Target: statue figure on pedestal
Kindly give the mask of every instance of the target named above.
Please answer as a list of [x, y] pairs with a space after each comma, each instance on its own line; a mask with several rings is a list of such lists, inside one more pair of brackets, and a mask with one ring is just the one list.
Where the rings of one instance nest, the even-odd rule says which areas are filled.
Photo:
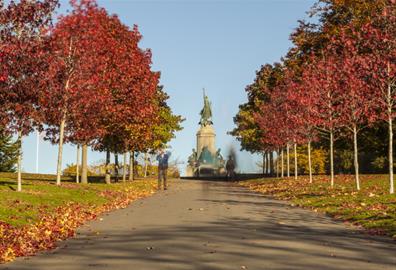
[[197, 161], [197, 153], [195, 149], [192, 149], [192, 153], [189, 157], [188, 160], [188, 164], [192, 167], [194, 167]]
[[202, 126], [211, 125], [213, 124], [212, 120], [212, 116], [211, 103], [205, 93], [205, 90], [203, 90], [204, 102], [204, 106], [200, 113], [201, 117], [201, 119], [199, 123]]
[[225, 162], [223, 156], [221, 154], [221, 148], [219, 148], [216, 153], [216, 157], [218, 164], [219, 167], [224, 167]]

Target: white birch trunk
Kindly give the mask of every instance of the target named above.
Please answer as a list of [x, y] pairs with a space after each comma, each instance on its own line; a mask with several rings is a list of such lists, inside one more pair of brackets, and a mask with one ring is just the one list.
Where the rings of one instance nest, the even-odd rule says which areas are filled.
[[393, 158], [393, 124], [392, 113], [391, 92], [391, 87], [389, 84], [388, 89], [387, 97], [388, 101], [388, 126], [389, 146], [388, 151], [389, 171], [389, 178], [390, 190], [390, 194], [394, 194], [394, 187]]
[[284, 176], [284, 152], [282, 147], [281, 152], [281, 178], [285, 177]]
[[331, 130], [330, 133], [330, 173], [331, 183], [331, 187], [334, 187], [334, 137], [333, 130]]
[[22, 177], [21, 173], [22, 169], [22, 131], [18, 131], [18, 140], [17, 138], [19, 150], [17, 162], [17, 191], [20, 192], [22, 191]]
[[359, 171], [358, 153], [357, 133], [357, 128], [355, 124], [353, 127], [353, 132], [354, 150], [354, 160], [355, 174], [356, 186], [357, 190], [360, 190], [360, 186]]
[[64, 115], [61, 121], [60, 126], [60, 131], [58, 147], [58, 153], [57, 168], [57, 172], [56, 185], [61, 185], [61, 178], [62, 162], [63, 146], [64, 134], [64, 130], [66, 119], [65, 115]]
[[[388, 125], [389, 146], [388, 151], [389, 172], [389, 176], [390, 194], [394, 194], [394, 187], [393, 156], [393, 121], [392, 114], [393, 106], [392, 87], [390, 82], [389, 84], [388, 82], [386, 99], [387, 103]], [[389, 61], [387, 63], [387, 70], [388, 78], [391, 72], [391, 67]]]
[[286, 147], [287, 155], [287, 176], [289, 179], [290, 175], [290, 147], [288, 142]]
[[109, 149], [106, 149], [106, 153], [105, 170], [105, 183], [107, 184], [111, 184], [111, 180], [110, 163], [111, 155]]
[[88, 184], [88, 178], [87, 173], [88, 175], [87, 155], [87, 146], [88, 145], [84, 144], [82, 146], [82, 168], [81, 183], [84, 184]]
[[308, 158], [309, 174], [309, 182], [312, 183], [313, 183], [312, 171], [312, 167], [311, 152], [311, 142], [309, 139], [308, 144]]
[[79, 170], [80, 166], [79, 168], [80, 160], [80, 146], [81, 145], [77, 144], [77, 151], [76, 166], [76, 183], [79, 183]]
[[298, 144], [294, 143], [294, 164], [295, 170], [294, 174], [296, 181], [298, 178], [298, 164], [297, 149], [297, 145]]

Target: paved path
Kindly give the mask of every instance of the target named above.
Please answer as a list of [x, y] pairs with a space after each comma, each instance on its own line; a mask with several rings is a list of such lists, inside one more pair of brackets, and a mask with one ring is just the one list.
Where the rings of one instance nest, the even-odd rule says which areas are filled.
[[37, 270], [86, 270], [95, 269], [127, 270], [131, 269], [142, 270], [173, 270], [186, 269], [190, 270], [273, 269], [313, 269], [317, 270], [336, 269], [396, 269], [396, 242], [386, 238], [365, 236], [328, 218], [306, 210], [290, 207], [285, 203], [223, 183], [186, 181], [178, 181], [167, 191], [136, 202], [126, 209], [113, 212], [81, 228], [77, 238], [62, 243], [60, 248], [50, 253], [26, 259], [19, 259], [14, 263], [1, 266], [0, 269]]

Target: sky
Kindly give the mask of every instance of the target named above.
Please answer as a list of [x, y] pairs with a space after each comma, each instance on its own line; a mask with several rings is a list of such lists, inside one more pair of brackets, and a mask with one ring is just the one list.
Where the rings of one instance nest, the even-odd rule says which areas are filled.
[[[170, 96], [169, 104], [175, 113], [183, 116], [185, 120], [182, 124], [184, 128], [170, 143], [172, 158], [185, 163], [178, 166], [183, 170], [186, 165], [186, 161], [196, 143], [196, 134], [200, 117], [199, 113], [203, 106], [202, 88], [205, 88], [212, 105], [214, 127], [216, 131], [216, 147], [222, 149], [222, 155], [226, 157], [230, 148], [240, 149], [238, 142], [226, 133], [234, 128], [233, 118], [238, 111], [238, 106], [247, 100], [244, 88], [254, 80], [255, 72], [261, 65], [277, 61], [286, 54], [291, 45], [289, 35], [298, 25], [298, 20], [307, 18], [307, 12], [315, 1], [311, 0], [269, 0], [253, 1], [245, 0], [203, 1], [183, 0], [175, 1], [159, 0], [155, 1], [119, 0], [98, 0], [99, 5], [106, 8], [109, 13], [117, 14], [123, 23], [129, 26], [138, 25], [143, 38], [139, 46], [152, 49], [153, 70], [161, 72], [161, 83]], [[56, 173], [57, 147], [39, 139], [38, 150], [38, 173]], [[23, 140], [23, 171], [36, 173], [37, 137], [35, 132]], [[237, 156], [240, 171], [247, 172], [260, 171], [256, 163], [262, 158], [242, 150]], [[63, 167], [76, 161], [76, 146], [66, 145], [64, 149]], [[97, 163], [104, 159], [105, 153], [89, 152], [88, 157], [89, 164]], [[69, 9], [68, 1], [62, 0], [58, 14], [64, 14]]]

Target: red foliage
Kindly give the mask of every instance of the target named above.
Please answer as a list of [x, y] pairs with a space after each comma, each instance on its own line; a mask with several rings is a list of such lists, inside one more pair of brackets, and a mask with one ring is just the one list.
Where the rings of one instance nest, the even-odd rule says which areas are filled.
[[56, 142], [61, 119], [66, 118], [66, 140], [81, 143], [95, 143], [110, 133], [118, 133], [122, 135], [126, 125], [146, 119], [150, 119], [154, 111], [152, 101], [158, 82], [159, 74], [151, 72], [151, 52], [142, 50], [138, 46], [141, 36], [136, 26], [132, 30], [122, 24], [115, 15], [110, 16], [103, 8], [99, 8], [94, 1], [72, 1], [73, 9], [71, 14], [60, 18], [58, 23], [51, 33], [51, 52], [52, 62], [46, 82], [50, 87], [43, 94], [41, 101], [46, 117], [46, 122], [50, 127], [46, 134]]
[[[45, 37], [46, 30], [51, 22], [51, 16], [57, 5], [57, 0], [30, 1], [26, 0], [12, 1], [6, 6], [2, 6], [0, 10], [0, 22], [2, 26], [1, 32], [2, 40], [0, 44], [0, 51], [2, 54], [2, 72], [1, 76], [4, 82], [0, 86], [1, 125], [6, 126], [10, 132], [22, 131], [22, 135], [26, 135], [32, 130], [33, 126], [40, 124], [40, 114], [38, 110], [38, 94], [40, 91], [40, 81], [48, 61], [45, 57], [43, 43], [42, 41]], [[3, 70], [6, 70], [6, 77]]]

